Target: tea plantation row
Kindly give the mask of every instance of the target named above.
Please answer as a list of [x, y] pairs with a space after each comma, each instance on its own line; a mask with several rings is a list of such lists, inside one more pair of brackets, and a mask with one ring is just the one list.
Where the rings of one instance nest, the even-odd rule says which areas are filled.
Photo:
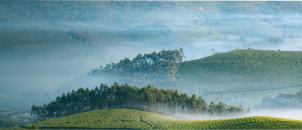
[[[150, 112], [136, 110], [130, 109], [106, 109], [104, 110], [98, 110], [62, 117], [41, 122], [40, 121], [39, 127], [40, 129], [57, 128], [61, 128], [65, 129], [76, 128], [80, 129], [91, 128], [100, 128], [131, 129], [302, 129], [302, 121], [286, 119], [270, 117], [254, 117], [234, 118], [230, 119], [210, 120], [182, 120], [174, 118], [168, 116]], [[32, 128], [33, 124], [29, 124], [21, 127], [28, 128]]]

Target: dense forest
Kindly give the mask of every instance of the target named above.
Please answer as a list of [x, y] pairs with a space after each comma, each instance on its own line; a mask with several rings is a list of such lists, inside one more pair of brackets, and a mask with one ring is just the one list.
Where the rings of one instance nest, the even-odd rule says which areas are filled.
[[285, 109], [283, 108], [292, 109], [301, 109], [302, 107], [302, 91], [299, 91], [294, 94], [287, 94], [281, 93], [277, 96], [274, 98], [270, 95], [262, 99], [262, 103], [254, 107], [258, 108], [267, 109], [273, 110], [274, 109]]
[[77, 91], [73, 90], [67, 94], [63, 93], [61, 97], [59, 95], [54, 102], [52, 101], [46, 105], [40, 106], [32, 105], [31, 112], [35, 119], [42, 120], [46, 120], [46, 118], [53, 118], [65, 116], [83, 112], [95, 110], [99, 109], [118, 108], [130, 108], [142, 110], [152, 111], [160, 113], [171, 114], [182, 114], [186, 113], [195, 114], [199, 113], [200, 114], [213, 114], [222, 116], [225, 115], [230, 115], [243, 114], [246, 110], [241, 106], [227, 105], [227, 104], [220, 102], [216, 104], [212, 101], [209, 105], [199, 96], [198, 98], [196, 94], [189, 96], [185, 93], [181, 93], [179, 94], [178, 90], [168, 89], [163, 89], [156, 88], [150, 84], [141, 88], [134, 86], [129, 85], [126, 83], [120, 85], [116, 82], [110, 87], [105, 84], [101, 84], [100, 87], [96, 87], [90, 90], [87, 87], [86, 89], [80, 88]]

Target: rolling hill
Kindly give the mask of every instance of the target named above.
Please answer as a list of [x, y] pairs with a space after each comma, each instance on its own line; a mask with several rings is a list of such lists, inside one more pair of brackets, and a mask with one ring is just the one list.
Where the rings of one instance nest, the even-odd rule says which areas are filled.
[[[39, 129], [55, 128], [59, 128], [68, 129], [75, 128], [80, 129], [93, 128], [97, 128], [134, 129], [302, 129], [302, 121], [286, 119], [269, 117], [256, 117], [234, 118], [230, 119], [210, 120], [182, 120], [159, 114], [150, 112], [136, 110], [130, 109], [107, 109], [103, 110], [97, 110], [58, 118], [40, 122]], [[28, 128], [32, 128], [32, 124], [28, 124], [21, 127]]]
[[295, 93], [302, 89], [302, 77], [301, 64], [302, 52], [298, 51], [282, 51], [266, 50], [239, 49], [206, 57], [194, 60], [183, 62], [176, 74], [180, 76], [187, 83], [186, 88], [188, 92], [198, 93], [207, 101], [214, 100], [215, 102], [222, 101], [228, 103], [252, 107], [261, 102], [264, 97], [269, 95], [276, 96], [281, 93]]
[[183, 78], [188, 80], [188, 82], [196, 83], [200, 86], [205, 86], [211, 90], [210, 94], [211, 93], [235, 93], [242, 92], [261, 91], [279, 89], [289, 87], [301, 87], [302, 81], [302, 63], [302, 52], [298, 51], [281, 51], [263, 50], [244, 49], [240, 50], [235, 50], [210, 56], [203, 58], [185, 62], [183, 63], [177, 73], [179, 75]]
[[[261, 91], [274, 90], [288, 88], [301, 88], [302, 82], [302, 51], [283, 51], [265, 50], [243, 49], [237, 49], [235, 50], [223, 53], [214, 54], [210, 56], [190, 61], [181, 62], [182, 57], [180, 51], [176, 50], [163, 50], [157, 53], [155, 52], [143, 55], [139, 54], [132, 60], [126, 58], [117, 63], [106, 64], [105, 68], [95, 69], [91, 71], [90, 75], [112, 75], [124, 80], [123, 82], [140, 86], [151, 83], [157, 87], [170, 88], [181, 90], [186, 89], [186, 92], [195, 93], [197, 89], [204, 94], [219, 94]], [[209, 89], [205, 92], [203, 89]]]

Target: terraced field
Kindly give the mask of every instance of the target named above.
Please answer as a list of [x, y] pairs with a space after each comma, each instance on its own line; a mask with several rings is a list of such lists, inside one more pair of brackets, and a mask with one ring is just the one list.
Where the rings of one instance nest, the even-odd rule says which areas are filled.
[[[97, 110], [89, 112], [86, 112], [69, 116], [53, 119], [46, 121], [41, 122], [39, 127], [40, 129], [55, 128], [64, 128], [62, 129], [77, 128], [81, 129], [86, 128], [100, 128], [131, 129], [302, 129], [302, 121], [286, 119], [270, 117], [255, 117], [235, 118], [231, 119], [209, 120], [182, 120], [159, 114], [150, 112], [136, 110], [130, 109], [107, 109], [105, 110]], [[33, 124], [29, 124], [22, 127], [26, 128], [31, 128]]]

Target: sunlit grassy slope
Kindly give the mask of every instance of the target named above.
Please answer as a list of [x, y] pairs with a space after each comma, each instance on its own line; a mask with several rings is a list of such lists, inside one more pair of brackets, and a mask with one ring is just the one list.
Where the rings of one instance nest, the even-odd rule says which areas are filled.
[[[98, 128], [114, 128], [121, 129], [119, 128], [138, 129], [302, 129], [302, 121], [286, 119], [269, 117], [250, 117], [229, 119], [213, 120], [181, 120], [173, 118], [168, 116], [162, 115], [155, 113], [130, 109], [107, 109], [105, 110], [98, 110], [72, 115], [50, 120], [52, 121], [44, 121], [40, 123], [40, 128]], [[24, 127], [29, 128], [33, 125], [29, 124]]]
[[298, 51], [283, 51], [261, 50], [243, 49], [245, 50], [236, 50], [218, 54], [203, 58], [190, 61], [184, 62], [181, 67], [178, 71], [177, 74], [186, 79], [199, 85], [206, 85], [210, 90], [221, 93], [236, 92], [240, 92], [268, 90], [278, 89], [291, 86], [298, 86], [302, 84], [302, 64], [301, 66], [302, 58], [302, 52]]

